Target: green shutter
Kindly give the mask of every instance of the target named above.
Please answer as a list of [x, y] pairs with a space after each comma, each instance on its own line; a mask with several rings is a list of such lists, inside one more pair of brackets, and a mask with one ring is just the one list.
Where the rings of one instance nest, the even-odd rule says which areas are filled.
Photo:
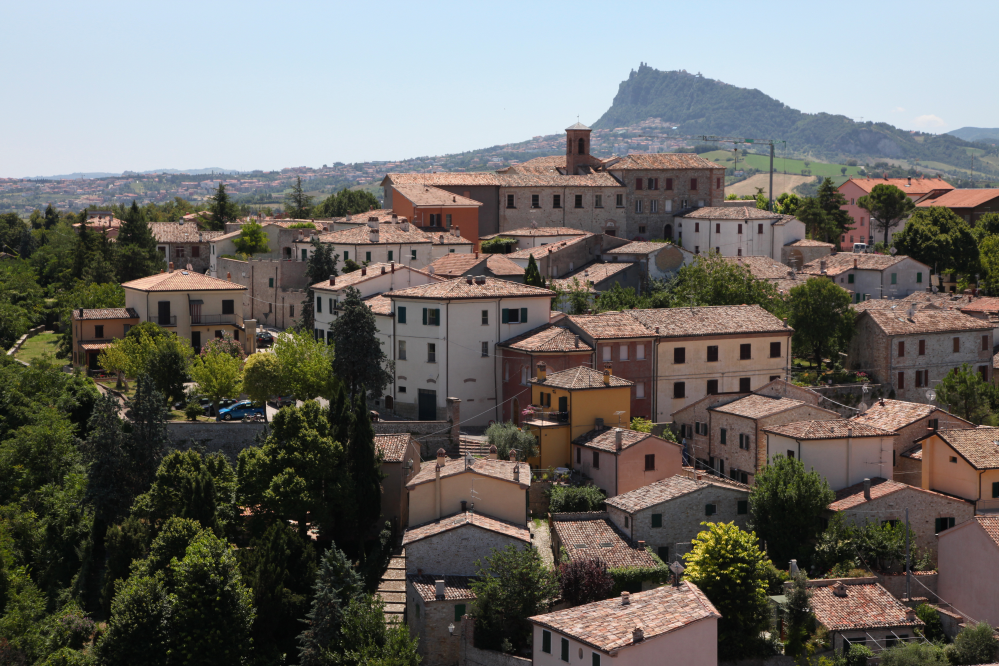
[[939, 518], [938, 517], [935, 521], [935, 533], [939, 533], [943, 531], [944, 529], [942, 526], [943, 519]]
[[506, 324], [509, 323], [509, 309], [505, 308], [503, 308], [501, 312], [501, 319], [502, 323]]
[[401, 306], [397, 308], [398, 319], [398, 323], [402, 324], [406, 323], [406, 306]]
[[897, 273], [892, 273], [891, 276], [891, 284], [893, 284], [893, 285], [897, 283]]
[[526, 308], [521, 308], [520, 311], [520, 323], [526, 323], [528, 319], [528, 309]]
[[542, 639], [542, 652], [550, 654], [551, 652], [551, 640], [552, 636], [550, 631], [546, 630], [543, 630]]
[[388, 261], [391, 262], [393, 261], [394, 255], [394, 251], [390, 250], [388, 252]]
[[565, 662], [569, 662], [569, 641], [565, 638], [561, 638], [561, 660]]
[[600, 654], [596, 652], [592, 652], [592, 657], [591, 666], [601, 666], [601, 658]]
[[428, 310], [427, 308], [423, 308], [423, 325], [427, 325], [428, 321]]
[[916, 283], [922, 283], [922, 272], [917, 272], [916, 275]]
[[440, 324], [440, 309], [433, 309], [434, 317], [434, 325], [439, 326]]
[[268, 278], [269, 282], [269, 288], [273, 288], [274, 286], [274, 278]]
[[748, 500], [740, 500], [737, 504], [737, 514], [742, 515], [748, 514]]
[[349, 251], [347, 251], [345, 250], [343, 254], [344, 261], [345, 263], [348, 259], [349, 261]]
[[370, 252], [366, 252], [366, 261], [370, 261], [371, 259], [371, 254]]
[[651, 528], [662, 528], [662, 513], [651, 514]]
[[466, 604], [455, 604], [455, 616], [454, 620], [459, 623], [466, 611]]
[[853, 284], [854, 282], [855, 277], [854, 274], [849, 274], [848, 277], [848, 284]]

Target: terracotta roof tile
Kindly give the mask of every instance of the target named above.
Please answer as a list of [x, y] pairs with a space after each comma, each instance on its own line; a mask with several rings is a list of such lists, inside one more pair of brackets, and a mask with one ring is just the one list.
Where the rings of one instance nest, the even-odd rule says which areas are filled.
[[911, 459], [921, 461], [922, 459], [922, 444], [917, 444], [909, 449], [902, 452], [900, 455]]
[[450, 233], [427, 233], [414, 224], [408, 224], [408, 229], [403, 230], [403, 224], [381, 223], [378, 230], [378, 242], [372, 242], [370, 233], [375, 230], [365, 225], [359, 225], [353, 228], [319, 234], [318, 238], [322, 243], [341, 245], [427, 244], [446, 245], [472, 245], [472, 241]]
[[362, 302], [366, 304], [372, 311], [375, 315], [393, 315], [392, 304], [391, 299], [382, 294], [376, 294], [362, 299]]
[[[794, 273], [793, 269], [786, 265], [774, 260], [769, 257], [759, 256], [748, 256], [744, 257], [723, 257], [724, 260], [736, 266], [747, 269], [756, 279], [777, 280], [789, 279], [789, 272]], [[805, 279], [801, 279], [798, 284], [804, 284]]]
[[895, 431], [919, 420], [928, 417], [936, 411], [942, 411], [934, 405], [887, 399], [883, 399], [875, 402], [865, 413], [854, 416], [851, 420], [855, 422]]
[[423, 185], [415, 184], [400, 184], [392, 186], [397, 192], [417, 206], [429, 206], [449, 208], [459, 207], [464, 208], [482, 206], [481, 202], [428, 185]]
[[977, 189], [953, 189], [934, 199], [929, 199], [918, 203], [916, 207], [932, 207], [937, 206], [951, 208], [974, 208], [999, 198], [999, 189], [975, 188]]
[[908, 608], [895, 598], [879, 584], [845, 584], [846, 596], [841, 597], [834, 594], [834, 585], [812, 587], [811, 605], [816, 619], [820, 624], [833, 631], [922, 626], [923, 622], [917, 618], [913, 620], [905, 619]]
[[[598, 430], [592, 430], [574, 439], [573, 444], [579, 445], [612, 453], [616, 453], [616, 435], [617, 429], [609, 428]], [[647, 439], [652, 438], [662, 442], [666, 441], [649, 433], [636, 431], [621, 427], [622, 441], [622, 450], [625, 450]], [[681, 446], [670, 441], [671, 445]]]
[[407, 574], [407, 580], [426, 603], [440, 600], [436, 597], [436, 580], [441, 579], [445, 582], [445, 594], [443, 600], [452, 601], [470, 600], [476, 598], [470, 584], [478, 578], [473, 576], [433, 575]]
[[482, 285], [474, 281], [470, 286], [465, 279], [447, 280], [440, 282], [406, 288], [387, 293], [386, 295], [395, 298], [406, 298], [440, 300], [457, 299], [497, 298], [551, 297], [555, 294], [550, 290], [495, 278], [485, 277]]
[[[310, 289], [328, 292], [336, 292], [358, 284], [365, 281], [374, 279], [381, 276], [383, 272], [387, 273], [393, 271], [393, 263], [379, 262], [351, 272], [335, 276], [333, 285], [329, 285], [329, 279], [310, 285]], [[443, 282], [444, 278], [430, 276], [426, 271], [417, 269], [401, 264], [394, 264], [395, 272], [410, 271], [422, 274], [432, 281]]]
[[537, 377], [531, 379], [530, 382], [542, 386], [567, 389], [596, 389], [632, 386], [633, 382], [612, 374], [610, 378], [610, 387], [606, 386], [603, 381], [604, 373], [584, 366], [579, 366], [556, 372], [547, 373], [547, 377], [543, 382]]
[[783, 220], [783, 215], [759, 209], [754, 206], [737, 207], [733, 206], [713, 207], [702, 207], [679, 217], [684, 219], [707, 220]]
[[852, 182], [868, 194], [877, 184], [888, 184], [896, 186], [911, 197], [922, 196], [936, 190], [944, 190], [949, 191], [955, 188], [941, 178], [850, 178], [838, 187], [842, 189], [847, 183]]
[[856, 261], [858, 270], [872, 270], [883, 271], [895, 265], [908, 258], [906, 255], [897, 255], [893, 256], [884, 254], [842, 252], [817, 259], [803, 265], [800, 272], [813, 275], [821, 275], [821, 266], [824, 261], [827, 276], [834, 276], [853, 269]]
[[992, 362], [993, 368], [999, 368], [999, 353], [998, 353], [993, 356]]
[[653, 567], [660, 565], [658, 560], [646, 550], [641, 548], [616, 527], [605, 512], [598, 512], [582, 518], [582, 514], [570, 514], [572, 518], [565, 519], [554, 513], [552, 524], [561, 544], [565, 549], [570, 560], [601, 559], [611, 568], [634, 566], [641, 567]]
[[802, 401], [784, 397], [778, 398], [762, 395], [752, 394], [726, 404], [709, 408], [709, 411], [715, 411], [753, 419], [759, 419], [786, 411], [807, 404]]
[[993, 469], [999, 469], [999, 429], [984, 427], [969, 429], [939, 429], [935, 434], [948, 444], [972, 465], [976, 469], [980, 470]]
[[615, 162], [611, 160], [604, 161], [608, 171], [624, 170], [660, 170], [683, 169], [723, 169], [724, 167], [699, 156], [694, 153], [633, 153], [625, 156]]
[[992, 540], [999, 546], [999, 516], [993, 515], [979, 515], [974, 517], [974, 518], [981, 526]]
[[580, 328], [587, 335], [594, 339], [645, 338], [655, 337], [653, 330], [645, 326], [630, 313], [613, 311], [594, 315], [573, 315], [568, 317], [569, 321]]
[[794, 247], [822, 247], [835, 248], [834, 244], [811, 239], [801, 239], [787, 244], [787, 246]]
[[[907, 490], [918, 493], [923, 493], [930, 496], [935, 496], [959, 503], [965, 501], [954, 497], [902, 483], [878, 477], [872, 477], [870, 494], [872, 501], [900, 491]], [[828, 509], [834, 511], [842, 511], [858, 507], [867, 502], [864, 495], [864, 483], [862, 482], [836, 491], [836, 500], [829, 505]]]
[[563, 175], [556, 172], [539, 172], [532, 169], [522, 172], [512, 169], [506, 173], [497, 175], [504, 181], [500, 184], [505, 187], [612, 187], [624, 189], [624, 185], [609, 173], [601, 171], [584, 174], [569, 174]]
[[102, 342], [81, 343], [80, 346], [83, 350], [88, 351], [100, 351], [109, 348], [113, 346], [113, 341], [108, 341]]
[[867, 437], [884, 437], [896, 435], [893, 431], [845, 419], [838, 419], [834, 420], [822, 421], [808, 420], [767, 427], [762, 431], [785, 436], [797, 439], [803, 439], [818, 440], [844, 438], [850, 436], [854, 438]]
[[866, 310], [864, 314], [870, 317], [879, 328], [887, 335], [901, 335], [942, 333], [979, 330], [990, 330], [994, 327], [989, 321], [972, 317], [955, 310], [936, 310], [923, 308], [916, 311], [912, 317], [907, 316], [907, 312], [900, 312], [896, 310]]
[[670, 246], [668, 243], [647, 241], [634, 241], [626, 244], [603, 252], [605, 254], [651, 254]]
[[551, 285], [567, 290], [574, 287], [573, 279], [577, 280], [580, 287], [587, 288], [590, 282], [598, 284], [619, 274], [633, 267], [638, 266], [637, 262], [616, 262], [592, 263], [577, 269], [563, 277], [551, 281]]
[[705, 619], [722, 617], [702, 592], [692, 583], [685, 581], [677, 588], [669, 585], [642, 592], [631, 594], [628, 605], [623, 605], [619, 597], [529, 618], [531, 622], [570, 637], [604, 652], [626, 648], [634, 644], [633, 632], [636, 627], [642, 627], [645, 641]]
[[592, 348], [564, 326], [549, 323], [518, 336], [497, 344], [497, 346], [528, 352], [592, 352]]
[[483, 514], [469, 511], [450, 515], [434, 521], [406, 529], [403, 535], [402, 543], [404, 547], [411, 543], [455, 529], [470, 527], [475, 527], [530, 543], [531, 537], [529, 529], [525, 526], [511, 523], [493, 518]]
[[72, 310], [73, 320], [93, 320], [116, 319], [134, 319], [139, 317], [138, 312], [133, 308], [114, 308], [92, 309], [83, 309], [80, 308]]
[[403, 462], [408, 446], [413, 439], [411, 433], [403, 433], [399, 434], [375, 434], [375, 443], [376, 451], [381, 453], [385, 462]]
[[438, 276], [450, 278], [461, 277], [485, 263], [485, 267], [492, 275], [515, 277], [524, 275], [525, 269], [512, 261], [506, 255], [496, 254], [481, 254], [477, 256], [473, 253], [450, 253], [432, 262], [428, 268], [433, 268], [433, 273]]
[[689, 494], [713, 486], [731, 488], [735, 490], [743, 490], [748, 493], [748, 488], [734, 488], [728, 484], [713, 483], [708, 476], [699, 480], [680, 475], [675, 475], [629, 492], [607, 499], [605, 503], [628, 513], [633, 513]]
[[554, 254], [571, 247], [581, 242], [585, 242], [588, 237], [577, 237], [535, 247], [524, 248], [505, 255], [511, 259], [526, 259], [533, 255], [536, 259], [550, 254]]
[[176, 271], [159, 273], [127, 282], [122, 284], [122, 288], [153, 292], [168, 291], [204, 291], [227, 290], [246, 290], [245, 286], [229, 281], [194, 272], [175, 270]]
[[511, 230], [500, 233], [481, 237], [484, 239], [496, 237], [505, 237], [514, 238], [527, 237], [566, 236], [589, 236], [594, 234], [577, 228], [565, 227], [542, 227], [532, 228], [526, 227]]
[[[466, 468], [464, 459], [445, 458], [445, 465], [441, 472], [441, 478], [464, 473], [473, 473], [519, 484], [523, 488], [530, 486], [531, 479], [530, 468], [526, 462], [519, 462], [491, 459], [475, 458], [471, 467]], [[412, 488], [423, 483], [434, 482], [436, 475], [436, 462], [432, 460], [422, 466], [420, 471], [406, 484], [406, 488]], [[515, 481], [514, 468], [519, 465], [520, 470], [519, 479]]]
[[630, 315], [653, 332], [658, 327], [658, 335], [662, 337], [679, 337], [768, 332], [792, 334], [793, 329], [785, 326], [782, 320], [769, 313], [758, 305], [740, 305], [736, 306], [703, 306], [691, 308], [671, 308], [628, 311]]
[[974, 299], [973, 301], [960, 307], [961, 312], [999, 312], [999, 297], [984, 297]]
[[206, 243], [222, 235], [222, 231], [200, 231], [195, 224], [166, 223], [162, 222], [154, 222], [148, 224], [158, 243]]
[[441, 187], [478, 186], [498, 186], [504, 184], [501, 175], [491, 171], [485, 172], [449, 172], [427, 173], [418, 172], [404, 173], [388, 173], [382, 181], [383, 186], [387, 182], [394, 184], [424, 184]]

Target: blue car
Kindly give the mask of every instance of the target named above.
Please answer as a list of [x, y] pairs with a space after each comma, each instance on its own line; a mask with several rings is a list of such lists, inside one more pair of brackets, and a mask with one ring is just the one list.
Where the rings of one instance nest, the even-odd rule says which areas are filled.
[[220, 420], [228, 421], [241, 419], [245, 416], [256, 414], [263, 416], [265, 415], [265, 408], [262, 406], [256, 406], [250, 401], [244, 400], [227, 407], [220, 409], [219, 415], [215, 419]]

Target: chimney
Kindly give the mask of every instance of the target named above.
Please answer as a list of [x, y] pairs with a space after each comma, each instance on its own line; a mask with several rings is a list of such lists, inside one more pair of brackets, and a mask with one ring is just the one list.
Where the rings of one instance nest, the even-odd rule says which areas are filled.
[[545, 382], [547, 377], [547, 367], [545, 362], [542, 361], [537, 364], [537, 378], [539, 383]]
[[171, 272], [171, 274], [174, 270], [174, 264], [173, 262], [169, 262], [168, 266], [169, 268], [169, 272]]
[[824, 260], [820, 260], [820, 272], [824, 274], [826, 271], [826, 261]]
[[847, 586], [841, 582], [839, 582], [833, 586], [833, 593], [835, 596], [844, 598], [847, 597]]
[[435, 595], [437, 600], [444, 600], [446, 595], [445, 594], [445, 581], [442, 579], [435, 579]]
[[468, 285], [472, 285], [473, 283], [473, 278], [470, 274], [469, 276], [466, 276], [466, 282]]
[[364, 276], [366, 275], [366, 267], [362, 267], [361, 270], [361, 275]]
[[498, 459], [498, 451], [496, 445], [490, 445], [489, 449], [489, 453], [488, 457], [493, 460]]
[[615, 428], [615, 451], [621, 451], [622, 447], [623, 439], [623, 430], [620, 428]]
[[633, 643], [638, 643], [644, 641], [644, 632], [642, 627], [638, 625], [633, 631]]
[[785, 328], [788, 327], [788, 319], [789, 318], [785, 317], [783, 319], [783, 325]]
[[910, 622], [914, 622], [916, 619], [916, 611], [909, 607], [906, 611], [906, 621]]
[[377, 229], [376, 229], [369, 232], [369, 241], [372, 243], [379, 243], [379, 233]]
[[475, 259], [478, 259], [479, 257], [479, 252], [477, 251], [475, 251], [474, 254]]
[[444, 448], [439, 448], [437, 452], [436, 459], [436, 464], [438, 468], [443, 468], [445, 465], [446, 456], [446, 452]]
[[394, 262], [390, 262], [391, 268], [391, 272], [394, 273], [395, 271], [395, 262], [393, 261]]
[[863, 481], [864, 488], [863, 493], [866, 501], [871, 501], [871, 479], [866, 477]]
[[853, 430], [852, 426], [851, 426], [847, 428], [847, 436], [848, 438], [852, 438], [853, 434]]
[[231, 281], [231, 272], [227, 272], [227, 273], [226, 277], [227, 281]]
[[484, 276], [477, 276], [475, 279], [475, 284], [481, 286], [485, 284], [486, 280]]
[[626, 591], [621, 593], [621, 606], [630, 605], [630, 593]]
[[386, 270], [385, 266], [382, 266], [381, 269], [381, 273], [383, 276], [386, 272]]
[[640, 540], [637, 542], [639, 549], [644, 550], [646, 546], [646, 541], [642, 540]]
[[858, 258], [855, 257], [854, 260], [854, 269], [857, 269], [858, 267]]
[[911, 186], [912, 182], [912, 178], [910, 177], [908, 177], [908, 186]]
[[574, 343], [576, 348], [580, 347], [579, 346], [580, 339], [579, 335], [575, 335]]
[[516, 449], [510, 449], [509, 454], [509, 460], [512, 461], [516, 462], [518, 457], [518, 454]]
[[460, 501], [461, 507], [461, 512], [463, 513], [467, 511], [467, 500], [462, 500]]
[[335, 277], [334, 275], [330, 275], [329, 278], [329, 284], [330, 286], [334, 286], [335, 284]]

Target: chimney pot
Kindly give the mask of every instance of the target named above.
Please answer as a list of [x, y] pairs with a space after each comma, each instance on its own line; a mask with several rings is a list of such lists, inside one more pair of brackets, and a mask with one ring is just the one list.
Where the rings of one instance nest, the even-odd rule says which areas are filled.
[[498, 451], [496, 446], [494, 445], [490, 445], [489, 450], [489, 459], [498, 459]]
[[615, 428], [615, 450], [619, 452], [622, 448], [623, 438], [623, 430], [620, 428]]
[[471, 276], [467, 276], [466, 278], [466, 282], [468, 285], [472, 285], [473, 283], [473, 277]]
[[834, 585], [833, 590], [834, 595], [840, 597], [847, 597], [847, 587], [844, 583], [840, 582]]
[[542, 361], [537, 364], [537, 377], [539, 382], [543, 382], [546, 381], [547, 373], [547, 367], [546, 362]]
[[169, 262], [169, 271], [172, 272], [174, 271], [174, 264], [173, 262]]
[[580, 339], [579, 335], [575, 335], [575, 341], [574, 339], [575, 345], [575, 347], [578, 348], [579, 346]]
[[330, 275], [329, 278], [329, 282], [330, 286], [334, 286], [335, 284], [335, 277], [334, 275]]
[[642, 627], [638, 625], [633, 631], [633, 643], [638, 643], [644, 641], [644, 632]]
[[646, 541], [642, 540], [640, 540], [637, 542], [640, 549], [644, 549], [646, 546]]
[[515, 449], [510, 449], [509, 454], [509, 460], [512, 461], [516, 462], [518, 457], [517, 450]]
[[366, 275], [366, 267], [362, 267], [361, 270], [361, 275], [364, 276]]
[[381, 269], [381, 274], [385, 275], [384, 274], [386, 273], [386, 269], [385, 266], [382, 266]]
[[476, 259], [480, 258], [479, 257], [479, 252], [477, 251], [474, 252], [475, 258]]
[[446, 450], [442, 448], [439, 448], [436, 455], [437, 461], [437, 467], [442, 468], [445, 466], [446, 456]]
[[231, 281], [231, 272], [227, 272], [227, 273], [226, 277], [227, 281]]
[[625, 591], [621, 593], [621, 605], [630, 605], [630, 593], [626, 591]]
[[[514, 469], [514, 481], [519, 483], [520, 479], [520, 467], [519, 463], [516, 463]], [[514, 456], [516, 456], [516, 453], [514, 453]]]
[[866, 501], [871, 501], [871, 479], [866, 477], [863, 481], [864, 490], [863, 491], [864, 497]]

